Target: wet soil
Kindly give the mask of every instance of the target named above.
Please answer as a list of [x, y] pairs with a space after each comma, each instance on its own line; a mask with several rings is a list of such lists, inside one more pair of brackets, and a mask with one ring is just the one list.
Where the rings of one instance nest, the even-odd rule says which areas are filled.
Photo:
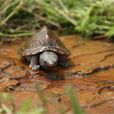
[[[28, 65], [23, 62], [19, 52], [20, 47], [27, 41], [25, 40], [18, 40], [18, 39], [9, 44], [0, 45], [0, 92], [8, 92], [15, 97], [15, 101], [14, 103], [17, 110], [21, 107], [24, 101], [28, 98], [32, 98], [33, 102], [38, 106], [40, 106], [40, 98], [38, 94], [38, 90], [35, 87], [37, 83], [40, 87], [41, 87], [45, 94], [48, 101], [48, 104], [49, 114], [58, 114], [58, 106], [60, 109], [60, 105], [68, 114], [72, 114], [72, 111], [69, 99], [66, 93], [65, 89], [66, 85], [72, 84], [80, 103], [80, 105], [84, 110], [87, 114], [113, 114], [114, 112], [114, 56], [114, 44], [103, 41], [87, 41], [83, 40], [78, 36], [64, 36], [66, 37], [61, 37], [61, 39], [64, 43], [66, 47], [70, 50], [71, 54], [69, 57], [69, 61], [72, 64], [65, 68], [61, 68], [59, 67], [54, 71], [50, 73], [46, 72], [41, 69], [39, 72], [35, 72], [31, 71], [32, 70], [28, 68]], [[52, 78], [55, 77], [57, 78]]]

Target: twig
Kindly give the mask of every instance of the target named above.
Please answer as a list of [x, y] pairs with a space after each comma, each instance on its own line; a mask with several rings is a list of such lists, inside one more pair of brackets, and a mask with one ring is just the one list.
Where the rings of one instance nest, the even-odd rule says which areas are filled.
[[109, 98], [97, 103], [88, 105], [87, 106], [83, 106], [81, 107], [87, 108], [91, 108], [99, 106], [108, 102], [109, 101], [110, 101], [114, 100], [113, 96], [112, 98]]

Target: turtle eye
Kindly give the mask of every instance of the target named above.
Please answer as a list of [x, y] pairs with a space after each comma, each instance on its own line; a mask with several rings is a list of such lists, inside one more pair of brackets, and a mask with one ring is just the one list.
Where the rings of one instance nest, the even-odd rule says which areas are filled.
[[45, 64], [48, 64], [46, 63], [48, 62], [44, 61]]

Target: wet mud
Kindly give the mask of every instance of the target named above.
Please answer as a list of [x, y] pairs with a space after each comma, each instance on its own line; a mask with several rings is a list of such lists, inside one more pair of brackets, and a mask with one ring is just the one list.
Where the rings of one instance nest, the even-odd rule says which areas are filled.
[[[70, 50], [71, 54], [69, 57], [69, 61], [71, 64], [67, 67], [64, 68], [58, 67], [54, 71], [50, 72], [47, 72], [42, 69], [39, 70], [39, 72], [34, 72], [29, 69], [27, 64], [24, 63], [19, 53], [19, 50], [21, 47], [26, 41], [25, 39], [23, 40], [18, 40], [18, 39], [9, 44], [9, 43], [3, 44], [5, 45], [0, 45], [0, 92], [8, 92], [12, 95], [14, 96], [15, 100], [16, 109], [18, 110], [26, 99], [31, 97], [34, 103], [40, 106], [40, 102], [37, 89], [36, 86], [38, 84], [44, 92], [46, 96], [48, 103], [49, 114], [58, 114], [58, 106], [61, 106], [68, 114], [72, 114], [72, 111], [69, 99], [66, 93], [66, 88], [65, 90], [66, 85], [72, 85], [75, 91], [81, 106], [87, 114], [113, 114], [114, 112], [114, 56], [114, 44], [104, 41], [89, 41], [83, 40], [78, 36], [63, 36], [65, 37], [61, 37], [61, 39], [64, 43], [66, 47]], [[53, 102], [53, 106], [51, 105]]]

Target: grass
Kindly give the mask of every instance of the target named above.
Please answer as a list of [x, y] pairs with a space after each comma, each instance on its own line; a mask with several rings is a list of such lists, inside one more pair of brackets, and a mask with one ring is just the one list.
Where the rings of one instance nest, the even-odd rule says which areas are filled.
[[67, 33], [71, 33], [73, 32], [88, 37], [90, 37], [94, 35], [101, 35], [108, 38], [112, 38], [114, 35], [114, 9], [113, 4], [114, 6], [114, 0], [28, 0], [0, 0], [0, 36], [10, 37], [25, 36], [29, 36], [33, 35], [35, 30], [39, 28], [44, 24], [54, 26], [60, 29], [66, 30]]
[[77, 98], [74, 92], [74, 90], [70, 85], [67, 90], [68, 95], [70, 99], [71, 104], [73, 112], [75, 113], [73, 114], [84, 114], [80, 106]]
[[[40, 106], [36, 106], [32, 101], [33, 100], [29, 98], [28, 97], [25, 101], [22, 106], [22, 108], [20, 108], [17, 112], [15, 105], [14, 101], [15, 101], [13, 97], [10, 94], [6, 93], [2, 93], [0, 96], [0, 114], [48, 114], [50, 113], [48, 109], [48, 105], [47, 104], [49, 103], [46, 97], [47, 97], [39, 86], [37, 87], [39, 98], [40, 96], [40, 100], [39, 102], [38, 100], [38, 105], [40, 101], [41, 102], [41, 105]], [[73, 89], [72, 86], [67, 86], [66, 92], [68, 97], [69, 97], [70, 102], [72, 107], [72, 111], [73, 113], [71, 114], [84, 114], [80, 106], [77, 98], [76, 97]], [[63, 114], [67, 114], [67, 111], [62, 108], [62, 105], [64, 104], [58, 103], [58, 113]], [[9, 105], [6, 104], [8, 103]]]

